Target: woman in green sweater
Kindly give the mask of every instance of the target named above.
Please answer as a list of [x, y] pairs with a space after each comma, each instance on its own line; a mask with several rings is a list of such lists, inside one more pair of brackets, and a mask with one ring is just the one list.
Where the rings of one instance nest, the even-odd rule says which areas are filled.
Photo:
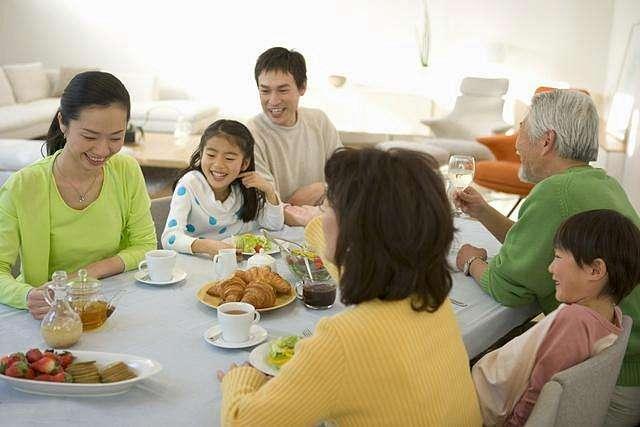
[[[88, 269], [89, 275], [99, 278], [109, 276], [134, 268], [146, 252], [156, 247], [155, 231], [149, 208], [150, 203], [140, 168], [133, 158], [116, 154], [122, 147], [130, 111], [130, 97], [124, 85], [112, 74], [93, 71], [79, 74], [70, 81], [61, 98], [60, 107], [51, 124], [46, 143], [48, 156], [13, 175], [0, 190], [0, 303], [23, 309], [27, 308], [36, 319], [42, 318], [49, 308], [39, 287], [48, 281], [53, 271], [64, 270], [73, 275], [80, 268]], [[19, 254], [21, 262], [21, 273], [16, 279], [11, 275], [11, 268]]]

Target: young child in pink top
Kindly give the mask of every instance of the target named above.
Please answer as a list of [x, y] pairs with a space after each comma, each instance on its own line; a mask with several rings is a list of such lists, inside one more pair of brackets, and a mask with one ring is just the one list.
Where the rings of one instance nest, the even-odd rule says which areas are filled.
[[485, 425], [525, 425], [543, 386], [552, 376], [589, 358], [611, 345], [621, 332], [621, 310], [616, 306], [640, 281], [640, 231], [633, 222], [616, 211], [608, 210], [594, 210], [581, 213], [567, 219], [557, 230], [554, 242], [555, 256], [549, 267], [556, 285], [556, 299], [562, 304], [536, 325], [501, 348], [486, 355], [473, 367], [472, 374], [479, 400]]

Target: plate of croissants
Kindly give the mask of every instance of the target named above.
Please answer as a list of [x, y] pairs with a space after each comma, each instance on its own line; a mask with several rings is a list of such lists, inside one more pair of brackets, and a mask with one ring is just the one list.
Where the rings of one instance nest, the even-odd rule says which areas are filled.
[[267, 267], [254, 267], [247, 270], [236, 270], [233, 276], [226, 279], [207, 283], [200, 288], [197, 294], [198, 300], [204, 304], [214, 308], [226, 302], [245, 302], [251, 304], [260, 312], [274, 310], [289, 304], [296, 299], [296, 294], [292, 285], [278, 274], [273, 272]]

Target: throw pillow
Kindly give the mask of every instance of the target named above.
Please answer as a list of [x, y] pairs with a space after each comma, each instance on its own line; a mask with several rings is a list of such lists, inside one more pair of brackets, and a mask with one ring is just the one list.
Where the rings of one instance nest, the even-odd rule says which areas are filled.
[[59, 75], [52, 93], [52, 97], [60, 97], [66, 87], [73, 78], [78, 74], [87, 71], [98, 71], [98, 69], [94, 67], [60, 67]]
[[10, 105], [15, 103], [15, 99], [13, 93], [10, 83], [7, 78], [4, 71], [0, 67], [0, 106], [6, 105]]
[[4, 70], [13, 90], [13, 93], [17, 102], [22, 103], [45, 98], [50, 97], [50, 84], [42, 63], [38, 62], [34, 63], [7, 65], [3, 66]]

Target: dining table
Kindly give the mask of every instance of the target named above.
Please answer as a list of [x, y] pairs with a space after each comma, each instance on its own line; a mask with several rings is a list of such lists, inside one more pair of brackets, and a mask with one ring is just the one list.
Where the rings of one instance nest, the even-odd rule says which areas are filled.
[[[178, 254], [176, 267], [187, 273], [186, 279], [172, 285], [156, 286], [138, 282], [134, 270], [101, 280], [107, 299], [124, 289], [124, 295], [118, 299], [114, 313], [100, 329], [83, 333], [81, 340], [70, 349], [136, 355], [152, 359], [160, 363], [164, 369], [155, 375], [139, 382], [127, 393], [111, 396], [90, 396], [67, 397], [29, 394], [16, 390], [0, 377], [0, 425], [15, 426], [29, 425], [138, 426], [204, 426], [219, 425], [222, 396], [216, 373], [220, 369], [227, 370], [231, 364], [247, 361], [252, 348], [234, 349], [217, 348], [205, 340], [204, 332], [217, 323], [216, 309], [202, 303], [196, 295], [201, 286], [216, 280], [212, 258], [183, 254]], [[470, 359], [479, 354], [512, 329], [536, 315], [540, 310], [536, 304], [514, 308], [505, 307], [495, 301], [472, 280], [455, 269], [455, 253], [464, 242], [486, 248], [490, 257], [497, 253], [501, 244], [476, 220], [456, 218], [456, 232], [449, 258], [452, 269], [453, 286], [450, 294], [462, 337]], [[339, 301], [339, 296], [332, 308], [321, 310], [308, 309], [299, 299], [276, 310], [261, 313], [260, 325], [268, 331], [268, 340], [291, 334], [301, 335], [306, 328], [312, 330], [321, 318], [338, 314], [347, 308]], [[47, 348], [40, 332], [40, 323], [26, 311], [0, 305], [0, 355], [35, 348]], [[300, 227], [286, 227], [274, 235], [297, 241], [304, 241], [304, 229]], [[297, 281], [280, 254], [275, 254], [278, 273], [293, 284]], [[239, 268], [247, 268], [245, 258]]]

